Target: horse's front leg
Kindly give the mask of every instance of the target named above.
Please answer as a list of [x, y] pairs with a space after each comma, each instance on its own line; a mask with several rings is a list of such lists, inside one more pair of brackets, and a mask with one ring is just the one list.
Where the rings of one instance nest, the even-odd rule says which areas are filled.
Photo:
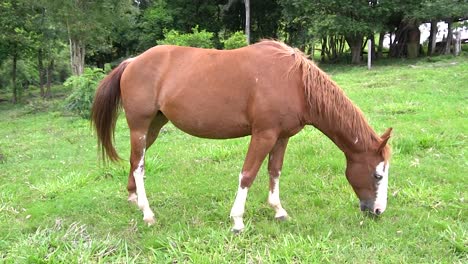
[[289, 138], [279, 138], [269, 155], [268, 170], [270, 178], [269, 187], [269, 191], [268, 202], [275, 211], [275, 218], [279, 220], [286, 220], [288, 216], [287, 212], [282, 206], [280, 201], [279, 190], [279, 181], [281, 173], [284, 157], [285, 152]]
[[245, 161], [241, 172], [239, 176], [239, 184], [237, 193], [233, 207], [232, 207], [230, 215], [234, 222], [232, 230], [234, 233], [238, 233], [244, 229], [243, 217], [245, 209], [245, 204], [247, 196], [248, 190], [254, 181], [260, 167], [267, 154], [271, 151], [277, 140], [277, 134], [272, 131], [267, 131], [252, 135], [251, 140]]

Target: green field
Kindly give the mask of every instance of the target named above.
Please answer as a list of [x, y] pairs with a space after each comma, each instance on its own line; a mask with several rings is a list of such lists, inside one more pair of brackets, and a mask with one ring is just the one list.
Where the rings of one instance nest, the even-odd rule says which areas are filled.
[[[313, 127], [308, 127], [290, 140], [282, 173], [281, 188], [281, 202], [291, 217], [290, 221], [278, 222], [273, 219], [274, 213], [267, 203], [269, 177], [264, 166], [249, 193], [245, 216], [246, 230], [239, 235], [232, 234], [229, 215], [238, 185], [238, 176], [250, 138], [219, 141], [195, 138], [181, 132], [171, 125], [166, 126], [155, 144], [147, 153], [146, 188], [149, 200], [157, 218], [156, 225], [149, 227], [144, 224], [140, 210], [126, 201], [127, 162], [104, 166], [97, 159], [96, 141], [89, 122], [62, 112], [62, 97], [46, 102], [25, 93], [27, 103], [14, 106], [5, 102], [0, 102], [0, 263], [92, 263], [96, 262], [137, 263], [396, 263], [468, 263], [468, 207], [465, 199], [467, 187], [468, 75], [468, 57], [446, 57], [382, 64], [369, 71], [363, 67], [326, 65], [325, 69], [363, 111], [378, 134], [391, 126], [395, 130], [391, 141], [393, 156], [390, 174], [388, 208], [380, 218], [369, 217], [359, 211], [358, 200], [344, 177], [345, 157], [332, 142]], [[129, 156], [129, 134], [122, 114], [117, 125], [117, 148], [122, 157]]]

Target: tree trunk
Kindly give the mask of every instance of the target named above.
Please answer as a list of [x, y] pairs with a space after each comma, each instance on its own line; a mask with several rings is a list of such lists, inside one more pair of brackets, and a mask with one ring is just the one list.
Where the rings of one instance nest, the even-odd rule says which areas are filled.
[[339, 51], [339, 55], [342, 56], [343, 52], [344, 54], [345, 42], [346, 42], [344, 36], [340, 36], [340, 41], [339, 39], [340, 44]]
[[428, 55], [431, 56], [435, 54], [436, 48], [436, 37], [438, 29], [437, 26], [437, 21], [435, 20], [431, 20], [431, 24], [429, 40], [428, 47]]
[[361, 34], [355, 34], [351, 35], [347, 35], [346, 37], [346, 40], [351, 49], [352, 64], [359, 64], [361, 61], [361, 53], [362, 49], [363, 37]]
[[44, 89], [44, 76], [43, 57], [43, 52], [42, 48], [39, 48], [38, 53], [38, 68], [39, 80], [40, 92], [40, 96], [43, 97], [45, 96]]
[[420, 31], [417, 25], [415, 24], [411, 24], [407, 34], [408, 34], [407, 53], [407, 57], [410, 58], [417, 58], [419, 54], [420, 36]]
[[416, 21], [401, 21], [395, 33], [395, 36], [390, 47], [389, 57], [401, 57], [416, 58], [419, 54], [419, 50], [420, 32]]
[[250, 0], [244, 0], [245, 6], [245, 32], [246, 36], [247, 44], [250, 44], [251, 37], [250, 34]]
[[453, 38], [452, 29], [452, 23], [453, 23], [452, 19], [450, 19], [446, 21], [448, 25], [447, 30], [448, 34], [447, 35], [446, 43], [444, 51], [444, 54], [447, 55], [451, 53], [451, 47]]
[[392, 32], [390, 32], [389, 35], [389, 48], [388, 57], [391, 57], [393, 53], [394, 45], [394, 43], [395, 37], [392, 38], [392, 37], [394, 33]]
[[375, 46], [376, 48], [375, 42], [375, 38], [374, 33], [370, 35], [369, 38], [371, 41], [370, 50], [368, 50], [368, 55], [370, 55], [373, 62], [375, 60], [376, 56], [376, 51]]
[[336, 45], [335, 36], [331, 35], [329, 38], [329, 45], [331, 52], [331, 57], [332, 61], [336, 61], [338, 55], [337, 54], [337, 49]]
[[322, 39], [321, 58], [321, 62], [324, 62], [325, 60], [326, 47], [327, 39], [328, 38], [324, 37]]
[[377, 55], [376, 57], [377, 59], [382, 58], [383, 58], [383, 45], [385, 34], [385, 32], [380, 32], [379, 37], [379, 42], [377, 51]]
[[16, 104], [17, 102], [18, 96], [16, 79], [17, 75], [17, 56], [18, 58], [17, 52], [15, 46], [14, 48], [12, 62], [12, 90], [13, 94], [12, 103]]
[[352, 59], [351, 63], [353, 64], [357, 64], [361, 63], [361, 43], [357, 44], [356, 46], [356, 44], [351, 47], [351, 53]]
[[311, 55], [311, 60], [314, 60], [315, 52], [315, 42], [313, 38], [311, 42], [312, 43], [311, 46], [311, 53], [310, 51]]
[[72, 72], [73, 75], [78, 75], [78, 76], [82, 74], [84, 70], [85, 48], [85, 47], [84, 43], [79, 39], [75, 39], [77, 38], [70, 37], [69, 39], [70, 47], [70, 60]]
[[52, 76], [51, 76], [54, 65], [54, 61], [55, 60], [51, 59], [48, 66], [47, 65], [46, 72], [46, 78], [47, 82], [46, 87], [45, 97], [50, 98], [51, 96], [51, 88]]

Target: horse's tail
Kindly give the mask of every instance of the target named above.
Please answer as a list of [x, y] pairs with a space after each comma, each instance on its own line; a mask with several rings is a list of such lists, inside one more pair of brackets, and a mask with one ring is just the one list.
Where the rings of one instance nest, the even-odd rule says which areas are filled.
[[98, 140], [98, 146], [101, 152], [103, 160], [106, 160], [106, 155], [110, 160], [114, 162], [121, 159], [118, 155], [113, 145], [115, 127], [119, 109], [121, 96], [120, 93], [120, 81], [123, 73], [130, 61], [128, 60], [123, 62], [101, 81], [97, 89], [94, 100], [91, 112], [91, 121], [95, 128]]

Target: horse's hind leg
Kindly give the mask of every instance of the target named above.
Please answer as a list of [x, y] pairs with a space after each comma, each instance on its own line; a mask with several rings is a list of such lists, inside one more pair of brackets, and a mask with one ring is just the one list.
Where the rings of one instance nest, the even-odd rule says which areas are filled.
[[127, 188], [129, 192], [129, 200], [133, 200], [137, 199], [137, 203], [139, 207], [143, 212], [144, 218], [143, 216], [144, 221], [150, 225], [155, 223], [154, 214], [149, 205], [144, 185], [144, 172], [145, 154], [146, 150], [155, 140], [161, 128], [167, 121], [166, 117], [156, 115], [154, 119], [138, 117], [138, 118], [132, 116], [131, 118], [127, 112], [127, 119], [130, 129], [131, 144], [130, 171], [129, 179]]
[[[147, 132], [146, 141], [146, 150], [148, 150], [157, 138], [161, 129], [168, 121], [166, 117], [160, 112], [153, 118], [153, 119]], [[137, 199], [135, 179], [133, 175], [133, 170], [131, 169], [129, 174], [127, 187], [128, 193], [128, 201], [137, 204]]]
[[275, 218], [279, 220], [283, 220], [287, 219], [288, 214], [283, 208], [280, 201], [279, 192], [279, 181], [284, 158], [285, 152], [289, 138], [280, 138], [276, 143], [269, 155], [268, 170], [270, 178], [269, 189], [270, 189], [268, 198], [268, 202], [275, 211]]

